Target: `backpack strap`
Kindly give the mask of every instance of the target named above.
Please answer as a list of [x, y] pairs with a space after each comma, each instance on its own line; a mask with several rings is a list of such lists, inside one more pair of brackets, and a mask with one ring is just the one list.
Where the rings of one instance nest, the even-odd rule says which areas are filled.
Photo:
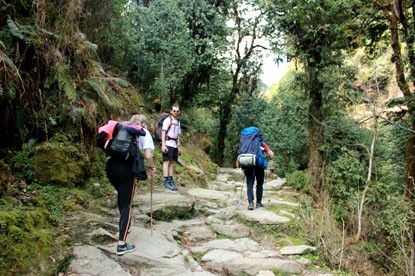
[[[176, 138], [172, 138], [168, 136], [168, 133], [171, 128], [173, 124], [173, 116], [171, 115], [169, 115], [170, 119], [170, 123], [169, 126], [166, 131], [166, 141], [171, 140], [175, 141], [179, 138], [178, 137]], [[180, 122], [177, 118], [176, 120], [178, 121], [179, 128], [180, 126]]]

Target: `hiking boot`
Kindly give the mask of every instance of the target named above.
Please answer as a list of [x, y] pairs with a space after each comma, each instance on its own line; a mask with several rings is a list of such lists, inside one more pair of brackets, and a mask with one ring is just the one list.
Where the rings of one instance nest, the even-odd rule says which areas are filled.
[[117, 245], [117, 250], [116, 254], [120, 256], [125, 254], [128, 253], [135, 251], [136, 247], [133, 245], [131, 245], [126, 243], [123, 245]]
[[256, 208], [265, 208], [265, 206], [260, 202], [259, 201], [256, 205]]
[[178, 189], [169, 182], [171, 181], [166, 180], [163, 182], [163, 186], [168, 189], [174, 191]]
[[248, 210], [253, 210], [254, 209], [254, 205], [253, 202], [249, 202]]
[[170, 179], [169, 182], [173, 189], [174, 190], [178, 190], [178, 189], [175, 184], [175, 181], [172, 179]]

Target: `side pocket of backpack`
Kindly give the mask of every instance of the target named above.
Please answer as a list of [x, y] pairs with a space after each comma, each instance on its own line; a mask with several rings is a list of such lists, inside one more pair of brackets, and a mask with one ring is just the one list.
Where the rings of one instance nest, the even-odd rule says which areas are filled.
[[133, 163], [132, 169], [135, 177], [137, 177], [138, 180], [145, 180], [149, 177], [147, 177], [146, 168], [144, 162], [144, 158], [139, 150], [138, 149], [135, 155], [135, 159]]
[[261, 168], [266, 169], [268, 165], [268, 163], [264, 157], [262, 156], [257, 155], [256, 158], [256, 165]]
[[107, 132], [103, 131], [101, 131], [101, 132], [97, 134], [96, 143], [97, 141], [97, 147], [101, 148], [101, 149], [105, 150], [105, 146], [108, 140], [106, 139], [107, 135]]

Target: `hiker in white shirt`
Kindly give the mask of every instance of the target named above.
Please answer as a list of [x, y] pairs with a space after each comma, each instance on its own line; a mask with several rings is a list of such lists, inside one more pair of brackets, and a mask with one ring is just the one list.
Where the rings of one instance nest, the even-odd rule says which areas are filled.
[[174, 162], [178, 162], [178, 157], [181, 153], [180, 133], [181, 133], [180, 121], [178, 119], [180, 112], [179, 106], [177, 104], [173, 104], [171, 111], [171, 115], [166, 118], [163, 123], [162, 132], [162, 143], [161, 148], [163, 155], [163, 176], [164, 178], [163, 185], [167, 188], [171, 190], [177, 190], [173, 177], [174, 169]]

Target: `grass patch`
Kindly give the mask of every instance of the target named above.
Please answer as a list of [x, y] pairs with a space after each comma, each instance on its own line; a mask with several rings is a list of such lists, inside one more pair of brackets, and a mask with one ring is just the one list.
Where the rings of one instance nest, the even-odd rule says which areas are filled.
[[271, 270], [274, 275], [277, 276], [290, 276], [293, 274], [291, 273], [284, 272], [274, 269], [272, 270]]
[[[266, 209], [269, 211], [271, 211], [279, 215], [284, 215], [280, 213], [282, 212], [280, 211], [286, 211], [290, 213], [295, 214], [298, 212], [298, 207], [294, 206], [287, 205], [283, 204], [269, 204]], [[290, 217], [288, 218], [292, 219], [292, 217]]]
[[216, 239], [231, 239], [233, 238], [226, 235], [222, 234], [221, 234], [217, 234]]

